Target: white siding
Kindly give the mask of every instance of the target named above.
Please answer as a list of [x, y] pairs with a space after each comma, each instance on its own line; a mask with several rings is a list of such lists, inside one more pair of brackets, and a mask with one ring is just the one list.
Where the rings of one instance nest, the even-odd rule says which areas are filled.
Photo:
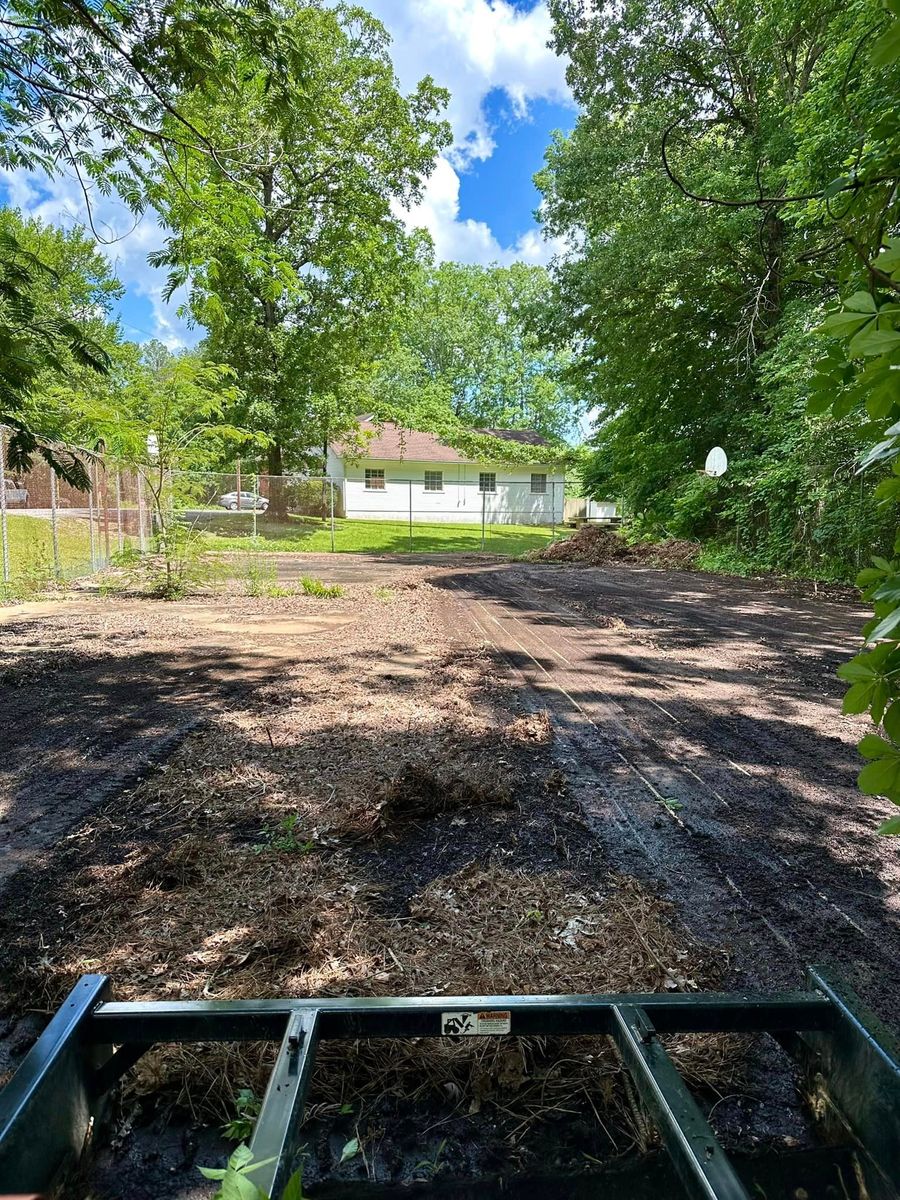
[[[564, 499], [564, 474], [552, 472], [540, 464], [513, 466], [508, 465], [413, 462], [364, 458], [352, 463], [341, 462], [341, 475], [334, 474], [335, 480], [341, 477], [347, 518], [408, 521], [411, 503], [414, 520], [453, 523], [481, 523], [483, 504], [486, 520], [492, 524], [552, 524], [555, 508], [556, 522], [562, 523]], [[385, 489], [365, 489], [365, 469], [384, 469]], [[440, 492], [424, 490], [425, 471], [442, 471], [444, 489]], [[479, 490], [479, 474], [484, 471], [495, 472], [497, 491], [483, 496]], [[547, 475], [546, 494], [531, 494], [531, 476], [533, 472]]]

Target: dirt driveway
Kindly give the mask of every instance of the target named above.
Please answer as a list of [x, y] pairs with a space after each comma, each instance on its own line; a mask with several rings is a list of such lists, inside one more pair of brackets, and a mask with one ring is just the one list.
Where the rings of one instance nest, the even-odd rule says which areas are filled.
[[792, 598], [758, 584], [687, 572], [512, 564], [440, 573], [453, 624], [461, 636], [483, 639], [510, 674], [546, 704], [559, 728], [562, 750], [584, 810], [609, 857], [628, 870], [662, 879], [693, 929], [729, 948], [748, 979], [764, 986], [795, 984], [806, 963], [833, 962], [875, 1006], [892, 1018], [900, 991], [900, 861], [896, 839], [877, 838], [873, 831], [894, 807], [856, 792], [855, 777], [860, 765], [854, 746], [866, 723], [842, 716], [836, 667], [858, 647], [863, 612], [851, 606]]
[[[22, 1013], [51, 1011], [83, 970], [109, 970], [121, 998], [600, 991], [797, 986], [807, 962], [833, 963], [891, 1021], [900, 995], [897, 845], [872, 832], [891, 806], [856, 794], [858, 720], [841, 717], [836, 665], [853, 650], [862, 615], [849, 606], [789, 598], [751, 583], [643, 569], [530, 565], [461, 557], [421, 562], [341, 555], [276, 557], [282, 586], [308, 574], [345, 585], [342, 597], [210, 595], [173, 605], [99, 596], [0, 611], [0, 722], [7, 752], [0, 763], [0, 967], [8, 1016], [0, 1025], [12, 1070], [38, 1027]], [[599, 1069], [594, 1045], [562, 1054], [549, 1043], [518, 1057], [404, 1059], [353, 1047], [350, 1059], [322, 1058], [313, 1107], [311, 1181], [362, 1169], [340, 1157], [359, 1120], [378, 1181], [408, 1184], [431, 1154], [462, 1175], [543, 1164], [549, 1153], [573, 1168], [649, 1147], [612, 1060]], [[686, 1045], [684, 1060], [728, 1145], [807, 1136], [785, 1062]], [[218, 1126], [229, 1117], [233, 1087], [261, 1087], [268, 1060], [159, 1050], [144, 1058], [123, 1129], [152, 1115], [158, 1093]], [[195, 1195], [201, 1140], [148, 1163], [146, 1136], [128, 1136], [138, 1196]], [[551, 1074], [568, 1118], [538, 1137]], [[119, 1151], [107, 1161], [111, 1183], [91, 1195], [121, 1195]], [[372, 1117], [346, 1116], [347, 1098], [363, 1097]], [[413, 1097], [413, 1125], [397, 1097]]]

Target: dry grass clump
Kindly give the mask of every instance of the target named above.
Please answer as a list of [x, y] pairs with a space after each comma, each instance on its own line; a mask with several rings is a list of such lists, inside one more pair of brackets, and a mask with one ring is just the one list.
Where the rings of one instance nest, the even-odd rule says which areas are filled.
[[549, 713], [546, 709], [541, 711], [523, 714], [515, 719], [507, 725], [504, 731], [504, 736], [507, 741], [524, 745], [549, 745], [553, 740], [553, 728]]
[[528, 561], [575, 562], [598, 566], [613, 563], [628, 563], [670, 569], [689, 569], [695, 565], [700, 549], [699, 543], [678, 539], [668, 539], [655, 543], [628, 543], [616, 532], [603, 526], [583, 525], [575, 534], [526, 555]]
[[[164, 855], [132, 856], [119, 865], [91, 869], [81, 884], [87, 893], [107, 899], [85, 918], [80, 937], [81, 954], [52, 965], [57, 993], [87, 969], [111, 973], [118, 999], [233, 998], [292, 996], [483, 994], [683, 990], [716, 984], [723, 963], [673, 923], [671, 910], [630, 877], [610, 876], [593, 892], [562, 871], [536, 875], [494, 867], [473, 867], [435, 881], [413, 896], [407, 918], [390, 918], [379, 903], [380, 888], [358, 875], [342, 852], [283, 853], [211, 843], [199, 858], [195, 843], [186, 837]], [[329, 1043], [320, 1046], [312, 1102], [338, 1105], [352, 1097], [438, 1095], [471, 1112], [491, 1100], [526, 1124], [550, 1110], [562, 1111], [586, 1101], [601, 1115], [631, 1113], [631, 1100], [612, 1046], [605, 1038], [533, 1038]], [[165, 1088], [201, 1116], [225, 1119], [236, 1087], [249, 1084], [261, 1095], [274, 1047], [206, 1045], [159, 1047], [143, 1058], [132, 1085], [141, 1093]], [[736, 1070], [729, 1039], [688, 1037], [676, 1041], [672, 1052], [689, 1081], [715, 1087], [727, 1084]], [[185, 882], [169, 887], [179, 870]]]

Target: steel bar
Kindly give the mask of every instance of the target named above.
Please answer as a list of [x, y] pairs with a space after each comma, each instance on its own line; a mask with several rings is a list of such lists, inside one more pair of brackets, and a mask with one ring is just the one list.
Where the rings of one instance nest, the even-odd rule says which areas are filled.
[[690, 1197], [699, 1200], [750, 1200], [749, 1194], [658, 1038], [655, 1027], [644, 1010], [633, 1005], [615, 1008], [613, 1038], [634, 1081], [640, 1096], [657, 1126], [666, 1149]]
[[834, 1014], [829, 1001], [813, 992], [766, 994], [668, 994], [573, 996], [534, 996], [313, 999], [107, 1003], [97, 1008], [88, 1033], [99, 1041], [120, 1044], [129, 1041], [171, 1042], [280, 1039], [286, 1017], [299, 1008], [319, 1011], [319, 1038], [441, 1036], [441, 1013], [509, 1010], [512, 1034], [607, 1034], [613, 1031], [613, 1011], [623, 1003], [647, 1009], [660, 1032], [769, 1032], [830, 1029]]
[[4, 428], [0, 427], [0, 560], [2, 560], [2, 581], [7, 584], [10, 580], [10, 561], [7, 510], [7, 495], [5, 471], [6, 448]]
[[900, 1042], [849, 988], [839, 986], [823, 968], [809, 968], [810, 984], [824, 994], [835, 1012], [835, 1023], [828, 1037], [811, 1031], [801, 1031], [798, 1040], [809, 1076], [813, 1079], [818, 1106], [828, 1109], [832, 1125], [839, 1123], [855, 1136], [863, 1150], [861, 1166], [868, 1194], [874, 1200], [897, 1197], [900, 1178]]
[[59, 537], [58, 506], [58, 482], [55, 470], [51, 466], [50, 471], [51, 528], [52, 548], [54, 571], [54, 577], [57, 581], [61, 578], [61, 567]]
[[121, 481], [121, 469], [117, 465], [115, 476], [116, 516], [117, 540], [117, 550], [121, 554], [124, 549], [124, 538], [122, 504]]
[[95, 1045], [92, 1053], [83, 1036], [84, 1028], [107, 988], [106, 976], [83, 976], [23, 1061], [22, 1065], [0, 1094], [0, 1193], [41, 1192], [67, 1159], [79, 1155], [90, 1126], [93, 1099], [90, 1086], [94, 1058], [104, 1056]]
[[266, 1164], [252, 1174], [253, 1182], [268, 1196], [279, 1197], [295, 1169], [304, 1102], [312, 1071], [318, 1039], [317, 1032], [318, 1015], [315, 1009], [298, 1009], [289, 1017], [279, 1053], [269, 1079], [250, 1147], [255, 1160]]
[[141, 553], [147, 552], [147, 538], [145, 526], [145, 517], [144, 498], [143, 477], [140, 471], [136, 470], [134, 474], [137, 499], [138, 529], [138, 537], [139, 549]]
[[95, 512], [95, 497], [96, 475], [95, 467], [91, 464], [89, 473], [90, 477], [90, 485], [88, 491], [89, 544], [90, 550], [91, 571], [95, 573], [97, 569], [97, 558], [95, 530], [94, 526]]
[[118, 1049], [97, 1068], [90, 1080], [91, 1095], [101, 1096], [107, 1091], [129, 1070], [133, 1067], [146, 1052], [152, 1048], [153, 1043], [129, 1042]]

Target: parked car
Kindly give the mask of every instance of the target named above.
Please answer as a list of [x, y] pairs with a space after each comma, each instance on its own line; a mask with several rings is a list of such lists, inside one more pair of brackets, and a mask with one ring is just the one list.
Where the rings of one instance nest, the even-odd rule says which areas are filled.
[[219, 497], [218, 504], [229, 511], [234, 511], [246, 509], [251, 511], [254, 507], [259, 511], [266, 511], [269, 504], [269, 498], [243, 491], [239, 493], [232, 492], [224, 494]]
[[5, 480], [5, 499], [7, 506], [18, 506], [27, 507], [28, 503], [29, 495], [28, 489], [14, 480]]

